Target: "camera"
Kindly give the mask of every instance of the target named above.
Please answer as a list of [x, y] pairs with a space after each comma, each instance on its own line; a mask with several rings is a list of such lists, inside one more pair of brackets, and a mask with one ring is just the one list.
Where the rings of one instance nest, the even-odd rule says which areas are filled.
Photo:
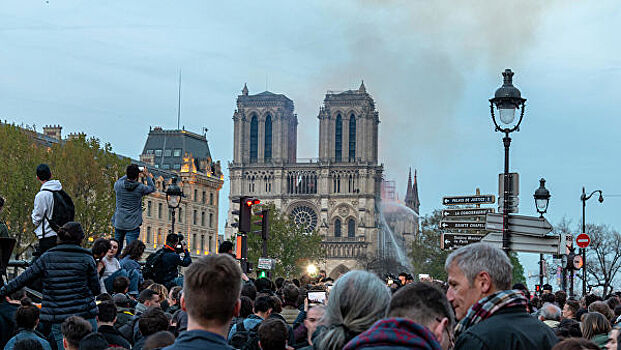
[[175, 248], [175, 252], [178, 254], [180, 254], [184, 252], [184, 249], [182, 243], [184, 239], [184, 236], [180, 234], [177, 234], [178, 238], [177, 244], [176, 244]]

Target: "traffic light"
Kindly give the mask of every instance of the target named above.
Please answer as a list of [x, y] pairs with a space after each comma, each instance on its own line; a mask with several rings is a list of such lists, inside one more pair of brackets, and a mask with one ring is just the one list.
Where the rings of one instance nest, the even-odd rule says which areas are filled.
[[259, 270], [258, 273], [258, 278], [267, 278], [267, 271], [263, 270]]
[[541, 285], [537, 284], [535, 286], [535, 291], [536, 293], [540, 293], [541, 291]]
[[261, 215], [262, 216], [261, 225], [262, 229], [261, 230], [262, 239], [266, 242], [269, 238], [269, 227], [270, 229], [269, 220], [269, 210], [262, 210]]
[[234, 227], [238, 227], [239, 231], [244, 232], [250, 232], [251, 228], [252, 205], [260, 204], [260, 200], [256, 198], [241, 196], [243, 197], [234, 198], [232, 202], [241, 204], [239, 210], [233, 210], [231, 215], [239, 215], [239, 222], [230, 224]]

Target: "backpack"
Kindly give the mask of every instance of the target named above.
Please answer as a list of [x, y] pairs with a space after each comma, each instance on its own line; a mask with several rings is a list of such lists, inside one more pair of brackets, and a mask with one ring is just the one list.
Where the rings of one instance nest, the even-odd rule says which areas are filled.
[[155, 252], [150, 254], [145, 261], [145, 263], [142, 269], [142, 273], [145, 280], [148, 279], [155, 279], [157, 275], [161, 275], [162, 266], [161, 262], [161, 258], [164, 254], [164, 250], [165, 249], [161, 248]]
[[[57, 232], [60, 227], [66, 223], [74, 220], [75, 210], [73, 202], [71, 198], [65, 191], [61, 190], [57, 191], [53, 191], [48, 189], [43, 189], [43, 191], [47, 191], [52, 193], [53, 197], [53, 210], [51, 219], [45, 216], [44, 223], [46, 219], [53, 231]], [[46, 228], [42, 227], [42, 239], [45, 235], [45, 229]]]
[[236, 332], [232, 336], [228, 344], [236, 349], [243, 350], [260, 350], [258, 343], [259, 339], [258, 330], [260, 323], [251, 329], [250, 330], [246, 330], [242, 319], [236, 323]]

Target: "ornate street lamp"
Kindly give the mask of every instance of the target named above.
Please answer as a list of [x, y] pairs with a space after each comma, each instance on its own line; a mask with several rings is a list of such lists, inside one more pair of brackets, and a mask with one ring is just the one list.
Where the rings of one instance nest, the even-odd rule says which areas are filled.
[[[503, 139], [504, 149], [504, 197], [503, 210], [503, 239], [502, 246], [504, 251], [509, 255], [510, 249], [510, 234], [508, 228], [509, 194], [509, 149], [511, 141], [509, 134], [514, 131], [518, 131], [523, 118], [526, 99], [521, 97], [521, 92], [512, 83], [512, 78], [514, 74], [510, 69], [506, 69], [503, 73], [503, 85], [496, 90], [494, 97], [490, 99], [490, 107], [491, 115], [496, 131], [506, 133]], [[500, 120], [500, 125], [495, 117], [497, 113]], [[516, 118], [516, 112], [519, 108], [519, 118]]]
[[167, 188], [165, 192], [169, 209], [171, 209], [172, 213], [172, 222], [171, 233], [174, 233], [175, 217], [175, 213], [180, 204], [181, 199], [183, 196], [183, 192], [177, 184], [177, 177], [172, 177], [171, 183]]
[[[540, 215], [542, 219], [544, 214], [547, 212], [549, 201], [551, 196], [549, 190], [545, 188], [545, 179], [541, 178], [540, 181], [540, 187], [535, 191], [534, 196], [535, 204], [537, 211]], [[543, 254], [540, 254], [540, 262], [539, 260], [540, 267], [540, 271], [539, 276], [540, 286], [543, 286], [543, 273], [544, 275], [543, 267], [544, 261]]]
[[[592, 192], [587, 196], [583, 186], [581, 195], [582, 207], [582, 233], [586, 234], [585, 212], [586, 208], [586, 203], [595, 193], [599, 193], [598, 201], [603, 204], [604, 199], [602, 190], [596, 190]], [[586, 248], [581, 248], [583, 261], [582, 270], [583, 268], [583, 296], [586, 295], [586, 285], [587, 281], [586, 268]]]
[[535, 191], [534, 196], [535, 203], [537, 211], [540, 215], [542, 219], [544, 214], [548, 211], [547, 210], [551, 196], [549, 190], [545, 188], [545, 179], [541, 178], [540, 181], [540, 187]]

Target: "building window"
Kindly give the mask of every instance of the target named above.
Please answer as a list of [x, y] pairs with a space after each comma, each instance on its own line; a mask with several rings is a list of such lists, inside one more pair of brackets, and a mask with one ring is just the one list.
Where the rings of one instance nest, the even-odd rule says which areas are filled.
[[209, 227], [213, 228], [213, 213], [210, 213], [209, 216]]
[[194, 189], [194, 200], [195, 202], [198, 201], [198, 193], [197, 189]]
[[268, 114], [265, 121], [265, 131], [264, 154], [264, 161], [266, 162], [270, 162], [272, 157], [272, 122], [271, 115]]
[[166, 157], [170, 157], [172, 155], [172, 151], [170, 149], [166, 149], [165, 151], [164, 149], [164, 156]]
[[212, 205], [214, 204], [214, 197], [213, 193], [210, 193], [210, 197], [209, 204]]
[[160, 149], [155, 149], [155, 153], [154, 151], [156, 157], [160, 157], [162, 154], [162, 150]]
[[205, 203], [206, 201], [206, 192], [204, 191], [202, 191], [202, 203]]
[[157, 237], [157, 245], [162, 244], [162, 237], [161, 228], [158, 228]]
[[355, 237], [355, 222], [353, 219], [349, 219], [348, 222], [348, 237]]
[[205, 212], [203, 212], [205, 211], [201, 212], [201, 226], [205, 226]]
[[252, 120], [251, 118], [250, 137], [250, 162], [255, 162], [257, 161], [258, 153], [258, 120], [256, 115], [253, 115]]
[[193, 234], [192, 237], [192, 248], [196, 247], [196, 234]]
[[170, 164], [165, 163], [163, 164], [162, 165], [162, 169], [166, 170], [170, 169]]
[[356, 122], [355, 115], [352, 113], [350, 117], [349, 126], [349, 160], [350, 162], [354, 162], [355, 160], [356, 146]]
[[183, 219], [183, 212], [181, 207], [179, 207], [178, 210], [178, 222], [181, 223], [183, 222], [182, 217]]
[[148, 200], [150, 201], [147, 201], [147, 216], [150, 217], [151, 217], [152, 213], [152, 201]]
[[149, 243], [151, 242], [151, 228], [149, 225], [147, 228], [146, 238], [146, 242]]
[[162, 203], [158, 203], [158, 219], [160, 219], [161, 221], [162, 217]]
[[336, 219], [334, 223], [334, 236], [337, 237], [341, 237], [341, 221], [340, 219]]
[[178, 149], [174, 149], [173, 154], [174, 157], [180, 157], [181, 155], [181, 149], [177, 148]]
[[171, 222], [172, 216], [172, 210], [174, 209], [169, 208], [168, 213], [168, 222]]
[[181, 165], [180, 163], [176, 163], [173, 165], [173, 169], [178, 170], [180, 170], [181, 166]]
[[149, 150], [146, 150], [146, 154], [153, 154], [154, 152], [155, 151], [151, 149], [147, 149]]
[[197, 223], [197, 210], [193, 210], [193, 225], [196, 225]]
[[201, 235], [201, 245], [200, 247], [202, 248], [199, 248], [203, 251], [205, 251], [205, 236], [203, 235]]
[[212, 236], [209, 236], [209, 245], [207, 249], [208, 252], [211, 252], [212, 246]]
[[336, 119], [335, 126], [335, 161], [337, 162], [341, 162], [342, 160], [342, 118], [340, 114], [338, 114]]

